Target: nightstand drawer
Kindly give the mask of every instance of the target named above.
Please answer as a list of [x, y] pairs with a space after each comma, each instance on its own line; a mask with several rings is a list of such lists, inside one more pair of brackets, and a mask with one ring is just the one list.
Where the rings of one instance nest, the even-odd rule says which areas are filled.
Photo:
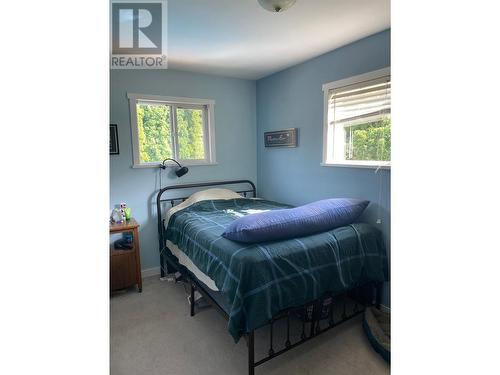
[[134, 250], [129, 250], [127, 251], [118, 251], [120, 253], [113, 254], [117, 251], [111, 251], [110, 262], [110, 285], [112, 290], [122, 289], [133, 285], [138, 282], [136, 272], [136, 258]]

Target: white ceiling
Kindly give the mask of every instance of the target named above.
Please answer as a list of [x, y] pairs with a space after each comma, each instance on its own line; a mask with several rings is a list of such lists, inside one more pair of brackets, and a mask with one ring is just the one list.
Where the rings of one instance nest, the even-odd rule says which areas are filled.
[[272, 13], [262, 9], [256, 0], [168, 0], [168, 60], [169, 68], [251, 79], [257, 79], [304, 61], [390, 27], [390, 0], [297, 0], [296, 4], [283, 13]]

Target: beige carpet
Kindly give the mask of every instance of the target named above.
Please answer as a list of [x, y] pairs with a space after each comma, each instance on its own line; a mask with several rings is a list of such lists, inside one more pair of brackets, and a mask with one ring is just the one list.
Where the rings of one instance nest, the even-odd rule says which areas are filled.
[[[190, 317], [183, 285], [159, 281], [158, 277], [144, 279], [142, 293], [137, 293], [134, 289], [114, 294], [111, 299], [111, 375], [161, 375], [211, 375], [238, 374], [245, 375], [247, 371], [247, 356], [246, 343], [243, 338], [236, 345], [226, 330], [226, 321], [214, 308], [200, 310], [194, 317]], [[256, 375], [327, 374], [343, 375], [352, 374], [389, 374], [390, 368], [371, 348], [362, 330], [360, 316], [256, 368]], [[265, 348], [260, 339], [256, 337], [256, 348]]]

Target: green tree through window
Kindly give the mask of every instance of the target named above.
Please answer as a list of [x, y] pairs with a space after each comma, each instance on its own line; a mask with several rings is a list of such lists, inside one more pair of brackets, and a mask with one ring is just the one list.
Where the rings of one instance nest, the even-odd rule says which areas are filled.
[[[204, 109], [200, 108], [184, 108], [173, 105], [163, 105], [138, 103], [136, 107], [137, 111], [137, 120], [140, 163], [155, 162], [160, 162], [167, 158], [175, 158], [173, 147], [175, 141], [178, 146], [177, 157], [182, 160], [191, 159], [205, 159], [204, 132]], [[174, 140], [173, 127], [171, 121], [172, 116], [171, 111], [175, 117], [177, 130], [177, 136]]]
[[345, 160], [362, 160], [391, 161], [391, 121], [390, 117], [386, 117], [379, 120], [351, 126], [345, 128]]
[[141, 162], [150, 162], [161, 161], [167, 158], [173, 158], [172, 149], [170, 115], [171, 107], [163, 105], [149, 105], [141, 104], [137, 106], [137, 117], [139, 146], [139, 150]]
[[191, 109], [177, 108], [177, 131], [179, 147], [179, 155], [180, 159], [204, 159], [203, 125], [203, 110], [199, 109]]

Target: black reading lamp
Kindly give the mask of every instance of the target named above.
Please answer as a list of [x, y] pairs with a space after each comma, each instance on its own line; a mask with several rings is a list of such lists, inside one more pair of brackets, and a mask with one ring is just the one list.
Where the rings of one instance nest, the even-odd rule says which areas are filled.
[[170, 158], [168, 158], [164, 160], [160, 166], [161, 169], [166, 169], [167, 165], [166, 167], [165, 162], [170, 160], [171, 161], [175, 162], [178, 166], [179, 167], [175, 172], [178, 178], [188, 173], [188, 168], [184, 166], [184, 167], [180, 165], [180, 163], [174, 159]]

